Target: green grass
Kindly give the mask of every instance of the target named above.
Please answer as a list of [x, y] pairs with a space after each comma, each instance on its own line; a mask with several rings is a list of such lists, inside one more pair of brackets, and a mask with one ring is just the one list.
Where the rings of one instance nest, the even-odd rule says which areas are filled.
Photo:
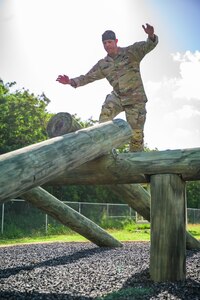
[[152, 291], [153, 290], [149, 288], [145, 288], [134, 287], [130, 288], [122, 289], [122, 290], [110, 293], [102, 297], [98, 297], [96, 300], [123, 300], [132, 299], [130, 300], [143, 299], [144, 297], [145, 296], [149, 296]]
[[[73, 233], [69, 231], [68, 233], [62, 234], [43, 235], [27, 237], [17, 238], [0, 238], [0, 245], [12, 245], [26, 243], [34, 243], [57, 242], [85, 242], [89, 240], [76, 233]], [[131, 241], [150, 241], [150, 224], [136, 224], [134, 225], [125, 227], [124, 229], [107, 229], [106, 231], [118, 240], [122, 242]], [[194, 225], [190, 224], [187, 229], [195, 238], [200, 240], [200, 225]]]

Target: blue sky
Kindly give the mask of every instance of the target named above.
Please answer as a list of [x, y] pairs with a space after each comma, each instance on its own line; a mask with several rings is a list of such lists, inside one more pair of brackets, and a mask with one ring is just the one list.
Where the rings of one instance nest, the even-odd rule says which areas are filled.
[[199, 43], [198, 34], [200, 23], [199, 12], [200, 14], [200, 0], [168, 0], [170, 1], [165, 0], [161, 1], [157, 0], [153, 0], [151, 1], [145, 1], [151, 3], [154, 7], [156, 11], [159, 21], [162, 27], [165, 27], [165, 31], [171, 36], [174, 42], [171, 46], [172, 51], [179, 49], [179, 51], [184, 51], [188, 50], [193, 51], [199, 50]]
[[[69, 86], [63, 86], [54, 80], [60, 74], [66, 74], [72, 77], [84, 74], [101, 58], [106, 55], [101, 42], [101, 34], [107, 29], [114, 30], [119, 40], [119, 46], [129, 45], [137, 41], [146, 39], [146, 35], [142, 28], [142, 24], [149, 23], [153, 25], [159, 37], [159, 45], [142, 60], [141, 67], [141, 72], [148, 99], [147, 108], [147, 120], [145, 126], [145, 141], [151, 149], [158, 148], [159, 150], [200, 147], [200, 141], [200, 44], [199, 33], [200, 23], [199, 12], [200, 5], [198, 0], [83, 0], [0, 0], [0, 77], [6, 82], [16, 81], [19, 88], [25, 87], [37, 95], [44, 92], [51, 102], [48, 108], [52, 113], [63, 112], [75, 113], [84, 120], [91, 118], [98, 119], [101, 107], [106, 95], [111, 92], [111, 87], [105, 79], [74, 90]], [[118, 116], [124, 118], [123, 113]]]

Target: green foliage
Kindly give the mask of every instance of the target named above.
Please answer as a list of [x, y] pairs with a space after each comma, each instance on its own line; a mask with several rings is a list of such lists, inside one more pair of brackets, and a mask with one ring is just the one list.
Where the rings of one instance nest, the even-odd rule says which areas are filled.
[[99, 224], [100, 224], [101, 227], [105, 229], [121, 229], [125, 230], [132, 231], [135, 224], [135, 222], [130, 217], [124, 218], [112, 218], [107, 216], [105, 212], [102, 217]]
[[200, 181], [192, 181], [188, 182], [186, 187], [187, 195], [187, 207], [192, 208], [200, 208]]
[[124, 203], [122, 199], [114, 194], [112, 192], [109, 188], [108, 186], [100, 185], [71, 185], [69, 186], [49, 186], [45, 187], [49, 192], [60, 200], [64, 201], [81, 202], [103, 203]]
[[151, 294], [153, 290], [150, 288], [132, 287], [130, 288], [125, 288], [118, 291], [113, 292], [102, 297], [96, 299], [99, 300], [122, 300], [133, 299], [131, 300], [138, 299], [143, 299]]
[[130, 232], [140, 231], [142, 230], [148, 232], [149, 232], [150, 228], [150, 223], [138, 224], [134, 222], [126, 222], [124, 225], [123, 229]]
[[32, 93], [24, 89], [11, 92], [11, 87], [15, 86], [15, 82], [5, 84], [0, 80], [0, 154], [12, 151], [47, 139], [46, 126], [48, 121], [51, 116], [46, 110], [48, 103], [49, 105], [50, 100], [43, 94], [37, 97]]
[[39, 233], [40, 232], [45, 232], [45, 214], [40, 210], [34, 207], [30, 204], [29, 203], [24, 201], [17, 202], [9, 201], [11, 202], [6, 202], [4, 205], [4, 235], [9, 238], [18, 238], [26, 236], [35, 235]]
[[69, 228], [59, 223], [55, 224], [55, 222], [51, 223], [48, 223], [47, 234], [48, 236], [55, 235], [69, 234], [73, 234], [73, 231]]
[[92, 120], [94, 119], [90, 118], [89, 119], [84, 121], [79, 117], [75, 114], [71, 116], [82, 126], [80, 127], [86, 128], [94, 125], [100, 121], [97, 120]]
[[26, 234], [23, 229], [15, 225], [17, 224], [14, 223], [10, 223], [9, 226], [7, 226], [5, 231], [3, 235], [5, 237], [8, 239], [18, 238], [22, 238], [22, 237], [26, 236], [27, 232]]

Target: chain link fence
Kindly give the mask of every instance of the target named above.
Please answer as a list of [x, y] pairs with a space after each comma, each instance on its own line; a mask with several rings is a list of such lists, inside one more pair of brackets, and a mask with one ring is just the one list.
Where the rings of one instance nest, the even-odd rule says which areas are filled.
[[[19, 199], [14, 199], [1, 205], [1, 233], [2, 235], [9, 225], [10, 231], [16, 231], [18, 227], [19, 229], [26, 225], [26, 230], [32, 232], [36, 232], [42, 229], [47, 233], [50, 226], [54, 226], [59, 223], [51, 217], [44, 213], [40, 210], [34, 207], [26, 201]], [[74, 202], [62, 201], [72, 208], [81, 214], [98, 224], [99, 224], [103, 218], [111, 219], [115, 221], [122, 220], [130, 219], [137, 223], [149, 223], [146, 220], [126, 204], [101, 203], [79, 202]], [[187, 208], [187, 216], [188, 224], [200, 224], [200, 209]]]

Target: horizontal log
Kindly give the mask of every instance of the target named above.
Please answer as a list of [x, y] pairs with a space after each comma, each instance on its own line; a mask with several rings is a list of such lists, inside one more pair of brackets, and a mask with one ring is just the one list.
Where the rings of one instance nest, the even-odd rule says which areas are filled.
[[115, 155], [107, 154], [92, 161], [88, 162], [69, 172], [65, 170], [60, 177], [55, 177], [50, 183], [51, 185], [80, 184], [111, 184], [144, 183], [148, 183], [150, 180], [150, 175], [157, 174], [179, 174], [185, 181], [200, 180], [200, 148], [190, 148], [192, 149], [159, 151], [147, 152], [125, 153]]
[[86, 162], [102, 155], [108, 152], [114, 147], [119, 146], [128, 141], [132, 134], [132, 130], [130, 126], [126, 121], [119, 119], [115, 119], [115, 120], [100, 124], [58, 137], [53, 138], [40, 143], [23, 148], [0, 156], [0, 168], [1, 172], [0, 181], [0, 203], [8, 199], [13, 198], [34, 187], [43, 184], [64, 171], [65, 170], [71, 170]]
[[119, 247], [123, 245], [99, 226], [90, 220], [74, 210], [40, 187], [35, 188], [30, 190], [23, 194], [23, 198], [33, 205], [39, 209], [43, 211], [66, 226], [67, 226], [76, 232], [80, 234], [92, 242], [101, 247]]

